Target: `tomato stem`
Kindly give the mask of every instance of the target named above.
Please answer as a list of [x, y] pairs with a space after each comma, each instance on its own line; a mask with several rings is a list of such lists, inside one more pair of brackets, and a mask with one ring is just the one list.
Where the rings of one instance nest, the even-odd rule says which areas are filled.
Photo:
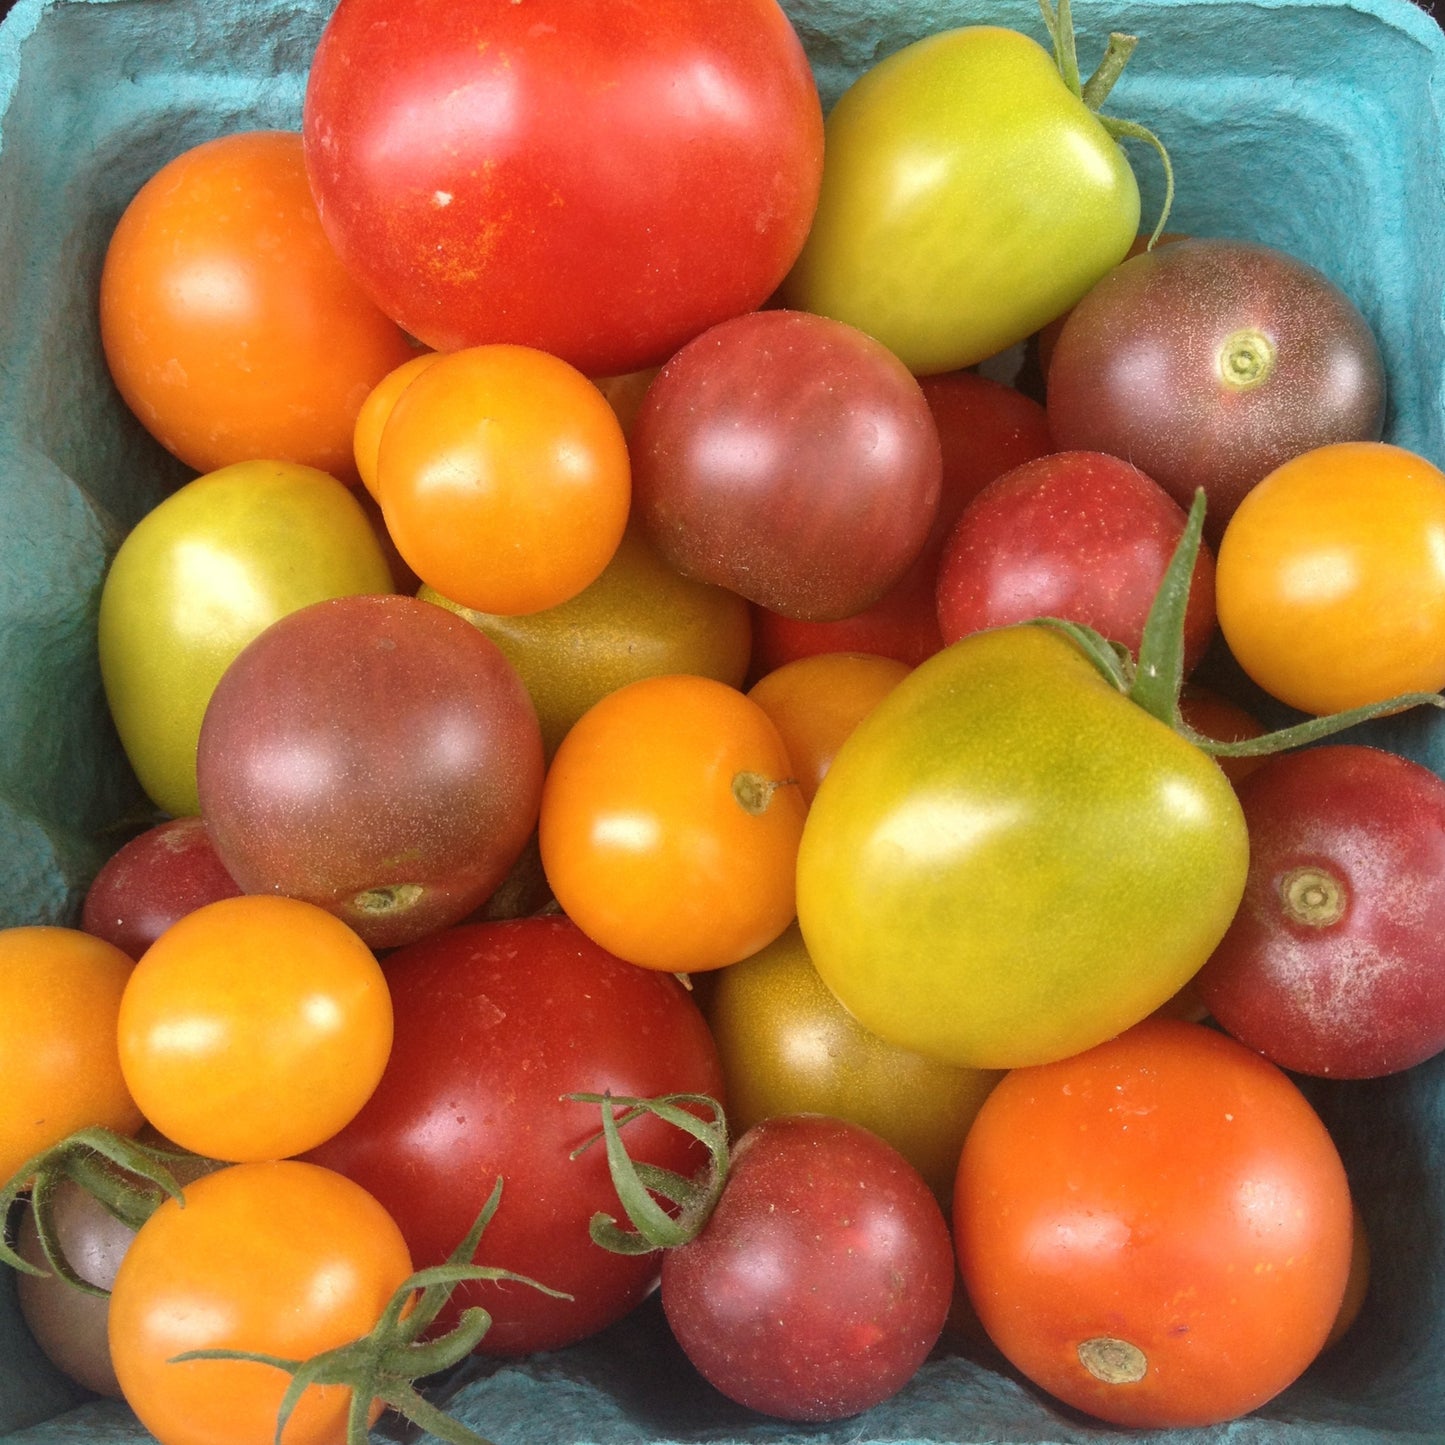
[[[729, 1167], [727, 1124], [721, 1104], [709, 1095], [675, 1094], [649, 1099], [616, 1097], [606, 1092], [569, 1094], [567, 1100], [602, 1105], [602, 1130], [574, 1151], [573, 1158], [601, 1138], [605, 1141], [609, 1168], [620, 1201], [635, 1230], [623, 1230], [612, 1216], [599, 1212], [592, 1217], [589, 1229], [593, 1242], [616, 1253], [634, 1255], [685, 1244], [701, 1231], [721, 1194]], [[629, 1121], [648, 1113], [692, 1135], [706, 1146], [710, 1159], [693, 1179], [631, 1159], [621, 1138], [621, 1130]], [[654, 1196], [659, 1196], [675, 1206], [675, 1214], [663, 1208]], [[699, 1106], [708, 1112], [704, 1119], [684, 1105]]]

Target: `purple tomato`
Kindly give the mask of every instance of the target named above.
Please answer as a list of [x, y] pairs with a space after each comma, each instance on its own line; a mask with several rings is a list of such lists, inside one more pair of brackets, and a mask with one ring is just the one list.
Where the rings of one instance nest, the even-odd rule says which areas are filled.
[[1251, 859], [1244, 897], [1233, 923], [1195, 981], [1196, 991], [1217, 1022], [1234, 1036], [1284, 1068], [1308, 1075], [1359, 1078], [1382, 1076], [1411, 1067], [1445, 1048], [1445, 975], [1439, 955], [1445, 934], [1445, 781], [1424, 766], [1397, 754], [1361, 745], [1336, 743], [1271, 756], [1237, 785], [1250, 836]]
[[728, 1397], [763, 1413], [787, 1419], [819, 1421], [850, 1417], [890, 1397], [914, 1375], [942, 1333], [952, 1299], [955, 1269], [950, 1232], [941, 1208], [921, 1176], [891, 1145], [858, 1124], [812, 1113], [769, 1118], [753, 1126], [735, 1145], [721, 1196], [696, 1238], [664, 1251], [660, 1300], [675, 1337], [699, 1372]]
[[634, 508], [655, 548], [681, 573], [723, 586], [786, 616], [815, 620], [844, 618], [872, 604], [902, 577], [924, 547], [938, 509], [942, 472], [940, 435], [919, 383], [883, 345], [845, 323], [795, 311], [763, 310], [722, 322], [685, 346], [663, 366], [642, 400], [632, 431]]
[[197, 766], [200, 805], [219, 857], [244, 891], [278, 893], [318, 904], [348, 923], [373, 949], [399, 946], [465, 918], [497, 888], [522, 851], [537, 822], [544, 763], [538, 715], [519, 677], [495, 643], [449, 610], [409, 596], [374, 595], [329, 600], [303, 608], [266, 628], [229, 666], [209, 702], [201, 729]]
[[1385, 419], [1385, 373], [1376, 340], [1355, 303], [1322, 273], [1278, 249], [1238, 240], [1188, 238], [1133, 256], [1108, 273], [1072, 310], [1057, 340], [1047, 372], [1047, 411], [1051, 431], [1061, 448], [1111, 452], [1140, 467], [1186, 508], [1201, 486], [1209, 499], [1205, 533], [1215, 541], [1244, 494], [1279, 464], [1308, 449], [1336, 441], [1378, 439]]

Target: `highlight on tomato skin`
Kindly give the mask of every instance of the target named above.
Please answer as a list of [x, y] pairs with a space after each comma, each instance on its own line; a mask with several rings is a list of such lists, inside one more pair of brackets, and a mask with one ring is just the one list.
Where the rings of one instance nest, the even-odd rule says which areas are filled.
[[1282, 1070], [1212, 1026], [1155, 1017], [1078, 1056], [1009, 1073], [986, 1099], [964, 1144], [955, 1187], [953, 1222], [961, 1275], [982, 1325], [1003, 1354], [1035, 1384], [1065, 1403], [1119, 1427], [1159, 1429], [1219, 1424], [1257, 1409], [1294, 1382], [1321, 1351], [1339, 1314], [1352, 1262], [1353, 1224], [1350, 1186], [1333, 1139], [1299, 1088]]

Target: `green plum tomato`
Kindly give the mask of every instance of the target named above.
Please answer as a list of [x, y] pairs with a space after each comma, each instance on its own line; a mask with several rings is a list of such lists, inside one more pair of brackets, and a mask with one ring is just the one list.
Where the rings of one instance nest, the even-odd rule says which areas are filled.
[[1068, 309], [1127, 252], [1138, 231], [1140, 199], [1136, 176], [1107, 123], [1068, 85], [1051, 54], [1020, 31], [976, 24], [942, 31], [899, 50], [864, 73], [841, 97], [827, 119], [822, 189], [809, 237], [782, 290], [785, 304], [848, 322], [881, 340], [918, 375], [964, 367], [1004, 350]]
[[1049, 626], [1026, 623], [968, 635], [921, 664], [889, 694], [844, 743], [818, 790], [805, 826], [798, 864], [797, 916], [819, 976], [864, 1026], [895, 1044], [966, 1067], [1007, 1068], [1056, 1060], [1111, 1037], [1163, 1004], [1198, 970], [1222, 936], [1241, 898], [1247, 867], [1247, 838], [1241, 807], [1217, 763], [1106, 680], [1073, 642]]
[[301, 464], [259, 460], [233, 464], [192, 480], [160, 503], [125, 537], [108, 571], [99, 605], [98, 646], [105, 693], [125, 752], [146, 794], [169, 815], [197, 815], [196, 752], [202, 718], [211, 694], [230, 661], [270, 623], [311, 602], [342, 595], [393, 591], [391, 572], [376, 534], [351, 490], [329, 474]]

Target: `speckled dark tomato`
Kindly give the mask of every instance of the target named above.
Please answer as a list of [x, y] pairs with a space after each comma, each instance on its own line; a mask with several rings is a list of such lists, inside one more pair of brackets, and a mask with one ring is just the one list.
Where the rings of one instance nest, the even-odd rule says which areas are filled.
[[1375, 1077], [1411, 1067], [1445, 1048], [1445, 974], [1440, 967], [1440, 940], [1445, 937], [1445, 781], [1417, 762], [1380, 749], [1339, 742], [1270, 757], [1238, 785], [1249, 833], [1251, 860], [1243, 900], [1229, 931], [1195, 980], [1197, 993], [1222, 1027], [1281, 1066], [1300, 1073], [1345, 1078]]
[[241, 890], [217, 856], [203, 820], [190, 816], [166, 820], [143, 831], [113, 854], [94, 879], [83, 902], [81, 924], [85, 931], [104, 938], [136, 959], [173, 921], [206, 903], [239, 894]]
[[1190, 238], [1128, 259], [1103, 278], [1073, 310], [1057, 341], [1048, 371], [1047, 408], [1049, 425], [1060, 448], [1108, 451], [1137, 465], [1187, 507], [1196, 488], [1203, 487], [1210, 501], [1207, 534], [1216, 539], [1243, 495], [1277, 465], [1307, 449], [1335, 441], [1378, 439], [1385, 415], [1385, 375], [1376, 340], [1357, 305], [1324, 274], [1275, 248], [1237, 240]]
[[950, 1306], [955, 1271], [950, 1233], [940, 1207], [924, 1181], [893, 1147], [862, 1126], [821, 1115], [778, 1116], [753, 1126], [736, 1145], [721, 1198], [698, 1237], [665, 1253], [660, 1298], [679, 1345], [706, 1379], [730, 1398], [764, 1413], [790, 1420], [844, 1419], [890, 1397], [913, 1376], [941, 1334]]
[[228, 667], [207, 708], [198, 747], [197, 774], [202, 811], [220, 859], [247, 893], [279, 893], [323, 906], [347, 923], [374, 949], [398, 946], [465, 918], [496, 889], [521, 852], [536, 824], [544, 763], [537, 713], [515, 669], [491, 640], [449, 610], [412, 597], [376, 595], [336, 599], [301, 609], [267, 628]]

